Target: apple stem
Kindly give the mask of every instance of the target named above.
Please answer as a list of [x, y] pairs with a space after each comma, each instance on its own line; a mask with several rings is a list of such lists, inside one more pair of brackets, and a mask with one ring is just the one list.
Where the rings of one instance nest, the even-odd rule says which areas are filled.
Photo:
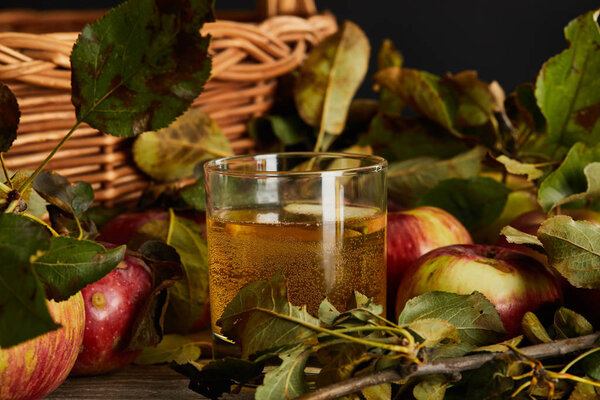
[[[493, 360], [506, 353], [483, 353], [457, 358], [442, 359], [419, 365], [407, 365], [401, 366], [396, 369], [388, 369], [342, 381], [322, 388], [298, 398], [298, 400], [325, 400], [344, 396], [361, 390], [365, 388], [395, 381], [401, 381], [415, 377], [437, 374], [456, 374], [464, 371], [476, 369], [488, 362]], [[564, 339], [552, 342], [529, 346], [518, 350], [528, 358], [537, 359], [544, 359], [572, 353], [593, 347], [600, 338], [600, 331], [592, 334], [575, 338]], [[569, 374], [565, 374], [564, 379], [573, 379]]]
[[72, 135], [83, 121], [79, 120], [76, 123], [51, 152], [46, 158], [29, 177], [21, 186], [18, 190], [21, 193], [23, 193], [35, 179], [39, 174], [47, 165], [53, 157], [62, 147], [65, 143]]

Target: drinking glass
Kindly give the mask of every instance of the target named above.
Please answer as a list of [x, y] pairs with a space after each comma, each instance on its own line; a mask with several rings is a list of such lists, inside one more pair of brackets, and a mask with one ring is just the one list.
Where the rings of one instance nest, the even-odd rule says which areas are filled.
[[243, 286], [253, 281], [270, 279], [280, 269], [288, 283], [289, 301], [295, 305], [306, 305], [309, 312], [316, 316], [320, 302], [326, 297], [340, 311], [346, 310], [356, 291], [373, 298], [379, 304], [386, 305], [386, 178], [387, 162], [378, 156], [332, 153], [281, 153], [273, 154], [238, 156], [214, 160], [205, 164], [207, 204], [207, 227], [211, 324], [215, 345], [232, 342], [222, 335], [216, 323], [225, 308]]

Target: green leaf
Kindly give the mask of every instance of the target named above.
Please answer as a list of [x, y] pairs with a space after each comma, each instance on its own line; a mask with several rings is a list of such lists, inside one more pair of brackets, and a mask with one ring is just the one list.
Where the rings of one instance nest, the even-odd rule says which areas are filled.
[[30, 261], [50, 248], [50, 235], [45, 227], [23, 216], [12, 214], [0, 214], [0, 254], [2, 254], [2, 266], [0, 270], [0, 348], [7, 348], [61, 327], [53, 321], [47, 307], [43, 287], [36, 277]]
[[178, 364], [185, 364], [199, 359], [202, 353], [201, 344], [207, 343], [200, 343], [187, 336], [172, 334], [164, 336], [160, 343], [154, 347], [145, 347], [134, 363], [143, 365], [167, 363], [174, 362]]
[[348, 343], [339, 346], [339, 350], [328, 359], [324, 359], [322, 355], [320, 359], [323, 365], [315, 379], [317, 387], [322, 387], [351, 378], [358, 366], [373, 357], [368, 355], [365, 345], [354, 343]]
[[[588, 376], [597, 381], [600, 382], [600, 353], [596, 352], [588, 356], [582, 360], [582, 365], [585, 372]], [[600, 343], [596, 343], [597, 347]]]
[[571, 310], [561, 306], [556, 312], [554, 316], [554, 322], [553, 326], [558, 338], [564, 339], [565, 338], [572, 338], [586, 335], [594, 332], [592, 325], [581, 315]]
[[126, 247], [122, 246], [108, 250], [101, 245], [91, 241], [67, 237], [52, 237], [50, 248], [46, 253], [35, 259], [32, 264], [38, 277], [44, 286], [46, 297], [58, 301], [65, 300], [88, 285], [100, 279], [113, 270], [124, 258]]
[[548, 255], [549, 263], [574, 286], [595, 289], [600, 289], [600, 228], [589, 221], [575, 221], [568, 216], [560, 215], [544, 221], [538, 231], [538, 236]]
[[294, 114], [278, 115], [271, 115], [256, 117], [250, 120], [248, 124], [248, 131], [250, 138], [254, 140], [256, 144], [256, 150], [263, 153], [270, 152], [280, 152], [287, 149], [294, 150], [305, 150], [312, 149], [314, 142], [314, 129], [310, 126], [306, 124], [294, 109]]
[[197, 363], [193, 363], [182, 365], [172, 365], [171, 367], [178, 372], [190, 378], [189, 389], [211, 399], [218, 399], [225, 393], [230, 393], [233, 385], [244, 385], [262, 373], [264, 365], [261, 363], [255, 363], [242, 360], [238, 358], [226, 358], [212, 361], [202, 368]]
[[600, 172], [600, 145], [588, 148], [582, 143], [576, 143], [570, 149], [561, 165], [544, 179], [541, 184], [538, 193], [538, 199], [543, 208], [546, 212], [551, 210], [556, 207], [576, 200], [585, 199], [589, 201], [594, 201], [600, 199], [600, 182], [597, 177]]
[[186, 204], [190, 206], [197, 211], [206, 211], [206, 193], [205, 182], [204, 178], [200, 178], [195, 182], [193, 184], [186, 187], [181, 190], [181, 197]]
[[263, 384], [256, 389], [255, 398], [260, 399], [293, 399], [302, 395], [308, 392], [308, 386], [305, 378], [304, 369], [311, 353], [306, 347], [300, 347], [288, 352], [279, 355], [283, 362], [277, 367], [266, 373], [264, 379]]
[[600, 74], [600, 59], [597, 52], [600, 45], [600, 32], [597, 21], [599, 11], [591, 11], [570, 22], [565, 29], [565, 36], [570, 45], [566, 50], [548, 60], [542, 67], [537, 79], [535, 95], [539, 106], [548, 123], [549, 140], [568, 146], [580, 141], [592, 146], [600, 140], [600, 124], [598, 120], [600, 116], [600, 82], [597, 78]]
[[123, 137], [131, 137], [146, 131], [155, 131], [167, 126], [179, 115], [189, 108], [191, 103], [201, 92], [210, 73], [211, 63], [207, 55], [210, 36], [202, 37], [199, 32], [203, 23], [213, 21], [213, 0], [179, 0], [168, 2], [149, 0], [128, 0], [110, 11], [102, 18], [84, 28], [73, 48], [71, 55], [72, 85], [72, 101], [75, 107], [78, 121], [83, 121], [104, 132]]
[[450, 385], [448, 377], [444, 375], [431, 375], [426, 377], [417, 384], [413, 389], [413, 394], [416, 400], [442, 400], [444, 399], [447, 387]]
[[468, 146], [437, 125], [423, 118], [417, 119], [407, 119], [380, 113], [372, 119], [368, 129], [368, 133], [360, 138], [359, 145], [371, 145], [375, 153], [385, 158], [390, 162], [406, 160], [417, 157], [434, 157], [442, 159], [450, 158], [469, 150]]
[[94, 192], [90, 184], [83, 182], [77, 182], [73, 185], [64, 177], [56, 173], [43, 171], [34, 179], [33, 184], [34, 189], [49, 203], [58, 207], [67, 214], [72, 215], [78, 218], [90, 207], [94, 199]]
[[321, 303], [318, 310], [318, 316], [320, 320], [324, 323], [328, 325], [332, 325], [335, 321], [341, 314], [329, 300], [326, 297]]
[[277, 272], [270, 281], [254, 281], [243, 287], [225, 309], [218, 323], [222, 328], [222, 333], [237, 342], [241, 343], [242, 357], [247, 359], [251, 355], [270, 349], [280, 349], [290, 346], [294, 346], [301, 342], [316, 338], [316, 331], [309, 326], [319, 326], [319, 320], [311, 316], [306, 310], [306, 306], [300, 307], [294, 306], [288, 301], [286, 281], [281, 272]]
[[437, 318], [429, 318], [425, 319], [419, 319], [407, 325], [408, 328], [424, 339], [422, 344], [427, 347], [434, 347], [443, 341], [448, 342], [459, 342], [460, 339], [457, 328], [449, 322], [445, 320]]
[[429, 73], [412, 69], [397, 67], [392, 67], [379, 72], [374, 77], [375, 81], [399, 96], [400, 96], [404, 103], [440, 125], [458, 137], [464, 136], [453, 128], [453, 122], [457, 109], [457, 100], [454, 93], [447, 87], [440, 84], [441, 78]]
[[370, 49], [368, 39], [359, 27], [350, 21], [345, 21], [339, 31], [324, 40], [310, 51], [300, 68], [294, 92], [295, 101], [299, 114], [306, 123], [332, 135], [339, 135], [344, 129], [350, 104], [355, 93], [367, 73]]
[[443, 209], [453, 215], [469, 230], [480, 228], [494, 221], [502, 212], [510, 190], [500, 183], [493, 179], [484, 177], [473, 177], [466, 179], [453, 178], [442, 181], [435, 187], [424, 194], [417, 203], [418, 206], [434, 206]]
[[0, 81], [0, 152], [5, 152], [9, 150], [17, 136], [17, 132], [19, 123], [20, 115], [19, 107], [15, 96], [9, 88]]
[[168, 313], [165, 319], [168, 325], [183, 333], [188, 332], [195, 322], [202, 318], [206, 310], [206, 304], [208, 300], [208, 253], [206, 241], [203, 237], [203, 229], [195, 222], [177, 216], [171, 212], [167, 244], [173, 247], [179, 255], [184, 274], [183, 279], [178, 281], [169, 289], [170, 299]]
[[447, 321], [456, 327], [462, 342], [477, 346], [481, 346], [496, 342], [505, 332], [500, 318], [495, 308], [482, 294], [475, 292], [469, 296], [437, 291], [427, 293], [409, 300], [399, 317], [398, 323], [403, 326], [407, 326], [415, 321], [434, 318]]
[[501, 155], [495, 159], [502, 164], [503, 164], [507, 172], [512, 174], [519, 175], [527, 175], [527, 180], [532, 181], [538, 179], [543, 176], [544, 172], [532, 164], [524, 163], [518, 161], [510, 158], [504, 155]]
[[387, 177], [388, 181], [388, 190], [393, 199], [406, 206], [414, 206], [421, 197], [428, 191], [444, 180], [450, 178], [467, 178], [476, 176], [480, 169], [482, 161], [487, 151], [482, 147], [476, 147], [471, 150], [446, 160], [441, 160], [431, 157], [421, 157], [394, 163], [389, 165]]
[[233, 155], [229, 142], [215, 122], [206, 114], [193, 107], [174, 121], [171, 125], [158, 131], [145, 132], [137, 138], [133, 145], [133, 154], [134, 160], [140, 169], [155, 179], [162, 181], [168, 181], [191, 177], [194, 173], [194, 168], [198, 162], [208, 158], [225, 157]]
[[364, 389], [363, 388], [361, 392], [365, 399], [366, 400], [388, 400], [392, 398], [392, 388], [390, 383], [385, 383], [376, 386], [372, 386]]
[[464, 71], [454, 75], [448, 74], [443, 77], [441, 82], [451, 88], [456, 94], [458, 104], [458, 108], [452, 125], [460, 127], [483, 125], [493, 118], [494, 99], [490, 90], [488, 83], [479, 80], [476, 71]]
[[509, 398], [515, 387], [513, 379], [507, 375], [507, 363], [502, 360], [497, 360], [487, 363], [472, 371], [468, 371], [463, 374], [463, 379], [456, 385], [467, 386], [465, 391], [459, 395], [461, 399], [496, 400], [503, 400]]
[[509, 225], [501, 230], [500, 234], [505, 236], [508, 243], [519, 244], [526, 244], [536, 246], [543, 246], [541, 241], [539, 240], [537, 236], [525, 233]]
[[143, 304], [138, 311], [135, 319], [131, 327], [131, 340], [126, 349], [131, 350], [143, 349], [148, 346], [156, 346], [163, 338], [163, 323], [167, 306], [168, 293], [166, 289], [173, 285], [176, 281], [182, 278], [183, 274], [178, 254], [173, 248], [161, 242], [149, 241], [142, 245], [138, 251], [151, 272], [152, 284], [150, 291]]
[[522, 321], [522, 326], [523, 332], [529, 341], [534, 344], [547, 343], [552, 341], [547, 331], [542, 324], [536, 315], [529, 311], [524, 314]]
[[[377, 56], [378, 71], [379, 71], [392, 67], [402, 67], [403, 63], [403, 56], [397, 49], [391, 40], [385, 39], [382, 43]], [[400, 116], [404, 107], [404, 103], [401, 97], [391, 91], [388, 88], [384, 87], [380, 88], [379, 103], [380, 112], [389, 115], [393, 115]]]

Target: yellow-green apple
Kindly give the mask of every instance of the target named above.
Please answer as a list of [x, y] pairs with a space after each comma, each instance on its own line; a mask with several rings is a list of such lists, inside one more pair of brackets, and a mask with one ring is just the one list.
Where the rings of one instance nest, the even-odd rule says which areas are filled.
[[397, 291], [396, 304], [396, 316], [398, 316], [410, 298], [432, 291], [443, 291], [461, 294], [469, 294], [475, 291], [482, 293], [497, 309], [509, 337], [520, 334], [522, 316], [528, 311], [534, 312], [562, 301], [562, 291], [559, 281], [545, 266], [523, 252], [499, 246], [475, 245], [455, 245], [436, 249], [424, 255], [409, 268]]
[[473, 235], [474, 239], [478, 243], [495, 244], [499, 237], [499, 234], [503, 227], [507, 225], [517, 217], [525, 213], [532, 211], [541, 211], [541, 208], [537, 202], [537, 198], [534, 193], [528, 190], [516, 190], [509, 194], [505, 205], [501, 214], [493, 221], [489, 224], [477, 230]]
[[65, 301], [60, 302], [48, 301], [48, 308], [55, 322], [61, 325], [61, 328], [12, 347], [0, 350], [0, 400], [33, 400], [42, 398], [57, 388], [65, 379], [73, 367], [82, 343], [84, 332], [84, 305], [81, 293], [77, 293]]
[[387, 292], [388, 303], [387, 308], [389, 315], [393, 315], [396, 291], [404, 273], [410, 265], [422, 255], [436, 248], [456, 244], [468, 244], [472, 243], [471, 237], [465, 227], [453, 216], [440, 208], [432, 207], [419, 207], [408, 211], [392, 212], [388, 213], [387, 220]]
[[85, 287], [82, 291], [85, 307], [86, 318], [82, 349], [72, 370], [72, 375], [95, 375], [113, 371], [130, 363], [139, 355], [140, 351], [127, 350], [133, 331], [133, 325], [135, 320], [151, 293], [151, 280], [150, 271], [144, 262], [127, 254], [123, 261], [112, 271], [100, 280]]

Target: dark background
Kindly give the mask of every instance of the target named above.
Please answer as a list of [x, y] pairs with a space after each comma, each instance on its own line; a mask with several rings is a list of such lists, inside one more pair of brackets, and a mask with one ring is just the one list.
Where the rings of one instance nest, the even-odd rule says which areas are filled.
[[[543, 62], [566, 47], [562, 29], [570, 20], [587, 11], [600, 7], [600, 1], [584, 0], [370, 0], [317, 0], [317, 5], [322, 9], [330, 9], [340, 20], [351, 19], [362, 27], [370, 39], [374, 55], [384, 38], [391, 38], [405, 56], [405, 66], [429, 71], [438, 74], [474, 69], [487, 81], [498, 80], [508, 93], [519, 83], [533, 80]], [[119, 0], [0, 0], [0, 8], [30, 8], [43, 9], [74, 8], [107, 8], [120, 4]], [[217, 9], [251, 9], [254, 5], [254, 0], [216, 0]], [[369, 77], [361, 90], [362, 95], [369, 95], [371, 82]]]

